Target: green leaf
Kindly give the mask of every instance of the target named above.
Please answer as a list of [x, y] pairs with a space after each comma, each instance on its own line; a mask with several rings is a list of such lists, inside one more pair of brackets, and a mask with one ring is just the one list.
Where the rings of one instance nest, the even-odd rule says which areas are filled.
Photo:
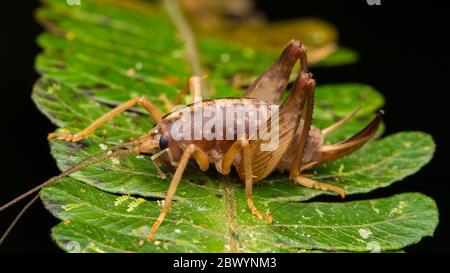
[[[189, 165], [177, 190], [176, 201], [157, 234], [157, 241], [149, 242], [145, 240], [146, 233], [161, 209], [161, 202], [169, 185], [169, 179], [161, 179], [147, 156], [129, 155], [120, 160], [112, 159], [88, 167], [42, 190], [41, 197], [48, 210], [63, 222], [53, 229], [52, 236], [58, 245], [68, 251], [77, 250], [85, 252], [287, 252], [310, 251], [394, 251], [417, 242], [424, 236], [431, 236], [438, 222], [437, 209], [432, 199], [420, 194], [406, 193], [382, 199], [345, 202], [334, 199], [333, 203], [303, 202], [319, 195], [331, 193], [301, 187], [290, 182], [286, 175], [275, 174], [254, 186], [254, 198], [258, 208], [271, 211], [275, 224], [267, 225], [252, 216], [247, 207], [242, 182], [235, 176], [222, 176], [213, 170], [203, 173], [193, 164]], [[173, 100], [193, 71], [184, 43], [170, 19], [161, 7], [133, 1], [122, 2], [109, 0], [83, 1], [81, 6], [69, 6], [60, 1], [50, 0], [38, 12], [38, 18], [49, 30], [38, 39], [44, 51], [37, 59], [36, 67], [43, 76], [35, 85], [32, 98], [41, 111], [55, 124], [72, 132], [79, 131], [116, 105], [136, 96], [144, 94], [161, 107], [160, 93]], [[418, 132], [404, 132], [374, 141], [350, 156], [314, 169], [313, 178], [345, 188], [349, 194], [365, 193], [392, 184], [416, 172], [431, 160], [435, 147], [431, 136]], [[241, 85], [232, 82], [239, 75], [254, 77], [272, 63], [276, 56], [273, 52], [244, 46], [219, 38], [201, 37], [199, 41], [200, 62], [208, 74], [209, 92], [212, 97], [242, 95]], [[336, 142], [352, 135], [365, 126], [384, 102], [383, 97], [370, 86], [354, 83], [321, 85], [317, 89], [314, 125], [320, 128], [327, 127], [360, 106], [361, 110], [356, 118], [328, 137], [327, 142]], [[64, 170], [104, 147], [137, 138], [151, 128], [155, 122], [137, 108], [115, 118], [86, 139], [76, 143], [51, 141], [51, 151], [60, 169]], [[333, 59], [323, 60], [332, 64]]]
[[196, 4], [192, 5], [187, 2], [180, 2], [183, 5], [184, 11], [196, 33], [200, 37], [210, 37], [230, 41], [234, 43], [244, 45], [251, 48], [257, 48], [267, 52], [271, 52], [275, 55], [279, 54], [279, 50], [285, 46], [287, 41], [294, 39], [300, 39], [308, 50], [308, 59], [310, 64], [325, 66], [347, 64], [357, 61], [358, 57], [357, 53], [347, 48], [338, 47], [338, 31], [334, 26], [320, 18], [309, 17], [284, 20], [268, 21], [261, 12], [256, 9], [253, 0], [243, 0], [236, 2], [231, 5], [226, 1], [196, 0]]
[[[293, 252], [309, 250], [346, 251], [379, 251], [395, 250], [419, 241], [422, 236], [430, 236], [436, 225], [438, 216], [435, 203], [428, 197], [414, 193], [406, 193], [383, 199], [348, 202], [344, 203], [301, 203], [291, 202], [271, 204], [267, 208], [272, 210], [276, 222], [271, 225], [266, 225], [251, 217], [250, 213], [235, 213], [247, 209], [242, 192], [236, 185], [223, 181], [218, 187], [222, 195], [206, 195], [196, 198], [180, 198], [171, 209], [171, 216], [158, 231], [158, 241], [147, 241], [143, 239], [148, 231], [152, 222], [157, 216], [161, 207], [159, 201], [150, 201], [128, 196], [118, 196], [106, 193], [89, 186], [79, 186], [73, 179], [66, 179], [64, 182], [43, 190], [41, 194], [47, 208], [57, 217], [65, 221], [53, 229], [52, 237], [65, 250], [75, 242], [80, 243], [80, 252], [267, 252]], [[229, 202], [237, 207], [228, 208]]]
[[356, 52], [351, 49], [343, 47], [342, 47], [328, 56], [327, 58], [319, 61], [316, 65], [321, 66], [326, 66], [324, 67], [337, 65], [350, 64], [356, 62], [359, 60], [359, 56]]

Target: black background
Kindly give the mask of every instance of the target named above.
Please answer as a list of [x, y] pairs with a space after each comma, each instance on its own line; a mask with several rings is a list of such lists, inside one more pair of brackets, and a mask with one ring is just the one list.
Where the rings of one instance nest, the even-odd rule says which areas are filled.
[[[329, 68], [317, 68], [312, 70], [319, 83], [338, 82], [362, 82], [373, 86], [384, 94], [386, 101], [386, 134], [402, 131], [425, 131], [433, 136], [437, 144], [437, 150], [432, 162], [417, 173], [404, 181], [363, 196], [348, 197], [348, 200], [383, 197], [402, 192], [421, 192], [435, 198], [440, 212], [440, 223], [433, 237], [423, 239], [419, 244], [407, 248], [408, 252], [449, 252], [449, 179], [443, 164], [448, 164], [445, 155], [450, 151], [446, 139], [450, 119], [448, 113], [450, 109], [446, 95], [449, 91], [448, 42], [443, 39], [450, 31], [447, 21], [448, 11], [443, 5], [444, 1], [393, 1], [381, 0], [382, 6], [369, 6], [365, 0], [343, 1], [258, 1], [259, 8], [264, 11], [270, 20], [277, 20], [305, 16], [318, 16], [334, 24], [340, 30], [340, 44], [354, 49], [361, 54], [361, 60], [355, 65]], [[50, 155], [46, 135], [56, 128], [36, 109], [30, 98], [32, 86], [38, 76], [34, 69], [34, 58], [40, 51], [35, 42], [36, 36], [43, 30], [33, 19], [33, 11], [38, 5], [37, 1], [13, 1], [19, 5], [9, 7], [2, 3], [1, 10], [0, 61], [1, 117], [0, 168], [0, 205], [59, 172]], [[40, 204], [36, 204], [21, 221], [1, 248], [0, 252], [60, 252], [49, 237], [50, 228], [58, 223]], [[24, 203], [0, 214], [0, 233], [4, 230]]]

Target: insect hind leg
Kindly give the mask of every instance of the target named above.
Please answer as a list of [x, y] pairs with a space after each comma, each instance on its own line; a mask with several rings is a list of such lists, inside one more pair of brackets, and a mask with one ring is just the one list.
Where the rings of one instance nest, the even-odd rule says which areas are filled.
[[[338, 159], [355, 151], [368, 142], [376, 133], [381, 123], [384, 112], [380, 110], [377, 115], [372, 121], [372, 122], [354, 136], [342, 142], [336, 144], [322, 145], [318, 150], [312, 161], [300, 167], [299, 173], [292, 177], [293, 181], [298, 184], [311, 188], [333, 191], [338, 193], [341, 197], [345, 197], [345, 190], [335, 186], [318, 182], [308, 178], [301, 174], [302, 171], [324, 163], [330, 161]], [[353, 115], [353, 113], [338, 123], [339, 126]]]
[[333, 191], [337, 193], [343, 198], [345, 197], [346, 193], [344, 189], [328, 184], [324, 183], [321, 183], [312, 179], [305, 177], [305, 175], [299, 175], [295, 177], [294, 176], [293, 180], [295, 183], [306, 187], [316, 189], [329, 191]]

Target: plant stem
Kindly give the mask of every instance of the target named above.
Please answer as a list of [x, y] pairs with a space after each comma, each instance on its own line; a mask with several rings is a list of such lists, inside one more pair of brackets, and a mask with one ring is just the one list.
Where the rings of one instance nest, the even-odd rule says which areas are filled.
[[[191, 66], [193, 70], [193, 76], [197, 76], [202, 77], [204, 74], [203, 70], [201, 66], [198, 51], [196, 46], [196, 42], [194, 34], [182, 12], [179, 4], [179, 0], [163, 0], [165, 8], [178, 30], [185, 44], [187, 56], [189, 60]], [[202, 97], [208, 97], [208, 94], [206, 86], [206, 83], [203, 79], [202, 84]]]

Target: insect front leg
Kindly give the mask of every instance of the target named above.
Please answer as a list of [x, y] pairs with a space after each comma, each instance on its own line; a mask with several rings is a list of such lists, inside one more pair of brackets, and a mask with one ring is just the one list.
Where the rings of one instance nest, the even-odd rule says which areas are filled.
[[58, 138], [66, 141], [70, 141], [75, 142], [81, 140], [100, 126], [107, 122], [116, 116], [131, 108], [137, 104], [146, 109], [153, 118], [158, 122], [162, 118], [163, 114], [160, 109], [148, 100], [146, 96], [140, 96], [132, 99], [118, 106], [95, 121], [79, 133], [73, 134], [63, 133], [59, 132], [55, 132], [48, 135], [48, 139]]
[[155, 221], [147, 237], [147, 240], [153, 240], [156, 232], [159, 227], [163, 221], [168, 212], [169, 212], [171, 203], [175, 195], [177, 187], [182, 177], [184, 171], [191, 156], [193, 155], [195, 158], [202, 171], [206, 171], [209, 167], [209, 163], [208, 158], [205, 152], [204, 152], [195, 145], [191, 143], [184, 152], [180, 160], [177, 168], [173, 177], [166, 196], [163, 207], [158, 217]]

